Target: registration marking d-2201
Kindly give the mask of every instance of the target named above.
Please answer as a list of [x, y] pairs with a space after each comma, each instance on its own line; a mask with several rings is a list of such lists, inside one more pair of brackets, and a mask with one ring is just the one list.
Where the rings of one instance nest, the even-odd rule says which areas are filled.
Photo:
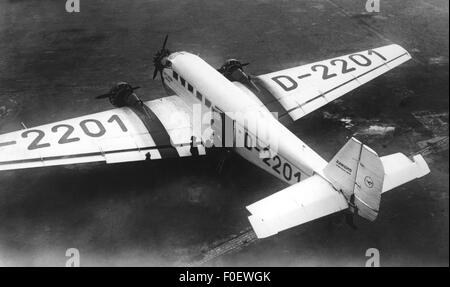
[[[312, 73], [321, 73], [322, 80], [328, 80], [335, 77], [339, 74], [346, 74], [354, 71], [358, 69], [358, 67], [367, 67], [372, 65], [373, 61], [371, 60], [371, 56], [376, 56], [385, 61], [387, 60], [383, 55], [376, 51], [372, 50], [367, 50], [367, 56], [361, 53], [352, 54], [346, 57], [342, 58], [333, 59], [326, 63], [315, 64], [310, 67], [311, 72], [299, 75], [296, 77], [298, 80], [289, 75], [278, 75], [271, 78], [272, 80], [287, 92], [297, 89], [299, 86], [299, 80], [307, 78], [313, 75]], [[336, 72], [330, 72], [331, 66], [341, 68]]]

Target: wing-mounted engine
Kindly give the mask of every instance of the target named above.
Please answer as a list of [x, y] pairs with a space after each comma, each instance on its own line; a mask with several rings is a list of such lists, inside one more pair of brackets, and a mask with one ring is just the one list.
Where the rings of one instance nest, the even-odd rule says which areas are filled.
[[245, 73], [243, 67], [244, 67], [250, 64], [248, 63], [242, 63], [239, 61], [235, 59], [229, 59], [217, 70], [221, 73], [229, 80], [233, 82], [239, 82], [241, 83], [251, 90], [258, 90], [252, 81], [250, 76]]
[[289, 116], [286, 116], [286, 111], [273, 94], [269, 91], [267, 84], [257, 77], [251, 76], [244, 72], [243, 66], [244, 67], [250, 64], [248, 63], [242, 63], [235, 59], [229, 59], [217, 70], [221, 73], [229, 80], [246, 93], [250, 93], [257, 97], [262, 104], [266, 106], [267, 109], [275, 115], [280, 123], [287, 125], [293, 122]]
[[133, 107], [137, 105], [142, 105], [142, 100], [133, 92], [141, 87], [133, 87], [129, 84], [125, 82], [120, 82], [113, 86], [108, 93], [95, 97], [98, 99], [108, 98], [112, 105], [116, 107], [125, 107], [123, 106]]

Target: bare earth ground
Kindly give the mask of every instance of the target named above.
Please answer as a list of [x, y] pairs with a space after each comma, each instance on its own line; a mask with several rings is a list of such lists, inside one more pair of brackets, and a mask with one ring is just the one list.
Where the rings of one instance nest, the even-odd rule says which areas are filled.
[[[307, 143], [329, 160], [353, 133], [361, 133], [365, 141], [382, 155], [399, 151], [409, 153], [419, 149], [417, 142], [437, 136], [430, 127], [426, 127], [413, 116], [413, 112], [447, 113], [447, 126], [437, 130], [448, 137], [448, 29], [449, 23], [448, 0], [406, 1], [381, 1], [381, 13], [366, 14], [363, 1], [277, 1], [273, 0], [247, 1], [169, 1], [81, 0], [81, 14], [65, 13], [64, 1], [0, 0], [0, 133], [21, 129], [21, 121], [29, 127], [111, 108], [107, 101], [95, 101], [93, 97], [106, 91], [112, 83], [124, 80], [143, 87], [138, 93], [145, 99], [159, 98], [165, 94], [158, 81], [150, 81], [152, 55], [160, 46], [165, 33], [170, 33], [169, 47], [173, 50], [185, 50], [197, 53], [212, 65], [218, 67], [229, 57], [251, 62], [248, 72], [259, 74], [396, 42], [409, 50], [415, 60], [407, 63], [294, 124], [291, 129]], [[222, 174], [215, 173], [216, 159], [186, 159], [144, 163], [131, 163], [108, 166], [92, 165], [0, 172], [0, 265], [19, 266], [51, 265], [64, 266], [66, 249], [73, 247], [80, 249], [82, 266], [121, 265], [170, 266], [186, 262], [216, 242], [238, 233], [249, 226], [245, 206], [286, 186], [235, 155], [226, 164]], [[373, 224], [357, 218], [358, 231], [354, 231], [345, 224], [342, 214], [333, 215], [284, 232], [208, 263], [213, 266], [282, 265], [295, 266], [364, 265], [366, 249], [373, 247], [380, 249], [382, 266], [449, 265], [449, 177], [448, 150], [427, 157], [432, 173], [426, 177], [403, 186], [383, 196], [381, 215]], [[395, 127], [395, 132], [387, 137], [363, 134], [372, 125]], [[353, 123], [346, 126], [342, 118]]]

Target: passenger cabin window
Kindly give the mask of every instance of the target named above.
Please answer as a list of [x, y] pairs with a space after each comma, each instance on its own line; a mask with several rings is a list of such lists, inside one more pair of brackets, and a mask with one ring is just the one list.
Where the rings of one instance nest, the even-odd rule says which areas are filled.
[[173, 72], [173, 78], [176, 80], [178, 80], [178, 75], [174, 70]]
[[181, 83], [184, 87], [185, 85], [185, 79], [181, 77], [180, 78]]
[[193, 93], [193, 89], [192, 85], [188, 84], [188, 90], [192, 93]]
[[197, 91], [196, 94], [197, 98], [201, 101], [202, 101], [202, 97], [203, 97], [201, 93]]
[[211, 107], [211, 102], [209, 100], [205, 98], [205, 104], [208, 108]]

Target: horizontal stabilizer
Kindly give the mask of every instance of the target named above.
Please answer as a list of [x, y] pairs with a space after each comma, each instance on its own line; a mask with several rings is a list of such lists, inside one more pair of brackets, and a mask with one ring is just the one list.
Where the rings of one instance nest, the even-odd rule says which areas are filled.
[[385, 172], [385, 176], [384, 181], [382, 192], [388, 191], [396, 187], [413, 180], [424, 176], [430, 172], [430, 170], [427, 164], [424, 159], [421, 155], [417, 155], [413, 157], [413, 162], [408, 157], [401, 153], [396, 153], [390, 155], [381, 157], [381, 161], [382, 161]]
[[258, 238], [264, 238], [276, 234], [281, 231], [348, 208], [348, 204], [344, 196], [333, 188], [331, 184], [317, 174], [313, 176], [246, 207], [252, 214], [249, 218], [251, 224]]

